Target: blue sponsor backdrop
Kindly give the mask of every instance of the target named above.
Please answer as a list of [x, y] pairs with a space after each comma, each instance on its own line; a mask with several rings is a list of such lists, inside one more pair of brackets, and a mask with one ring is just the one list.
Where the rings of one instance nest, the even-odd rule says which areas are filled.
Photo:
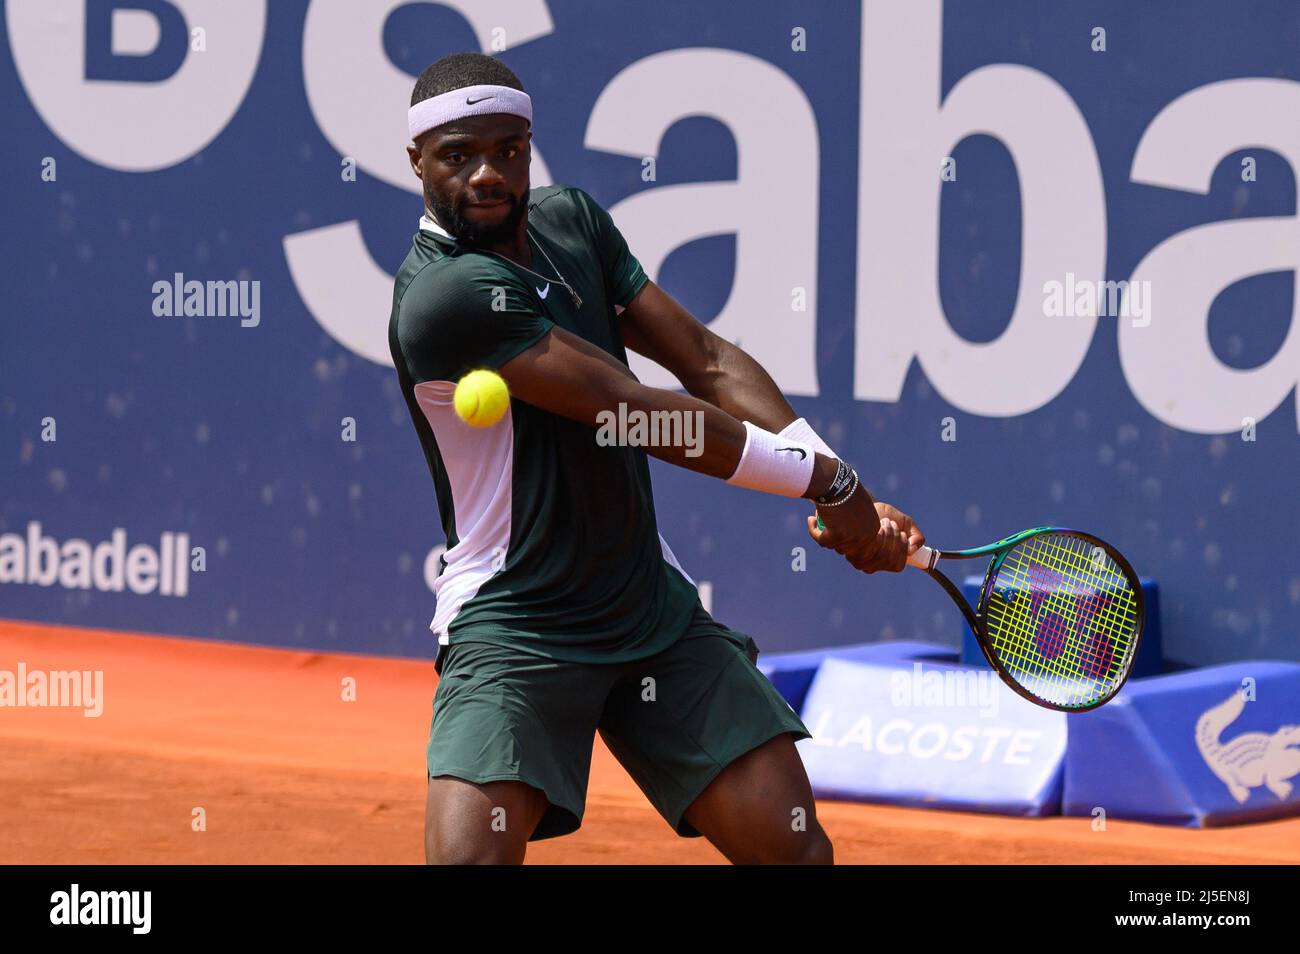
[[[432, 655], [424, 557], [441, 540], [431, 484], [392, 371], [343, 348], [313, 317], [288, 270], [284, 238], [308, 229], [356, 220], [375, 263], [392, 273], [403, 258], [420, 211], [418, 198], [362, 171], [349, 183], [309, 104], [303, 74], [306, 3], [278, 0], [270, 6], [252, 84], [229, 120], [199, 152], [154, 171], [122, 171], [72, 148], [43, 121], [10, 53], [14, 4], [7, 5], [0, 65], [0, 181], [7, 220], [0, 234], [6, 279], [0, 330], [0, 534], [26, 535], [33, 520], [54, 540], [104, 541], [125, 527], [129, 546], [180, 531], [207, 550], [207, 570], [190, 574], [185, 597], [0, 583], [0, 616], [347, 651]], [[657, 182], [642, 181], [640, 160], [585, 149], [583, 135], [596, 97], [629, 64], [667, 49], [713, 47], [746, 52], [785, 72], [806, 93], [817, 121], [820, 169], [789, 168], [792, 182], [818, 172], [817, 394], [792, 401], [861, 470], [877, 494], [914, 513], [937, 545], [967, 547], [1043, 522], [1087, 527], [1112, 541], [1161, 584], [1167, 656], [1199, 664], [1249, 657], [1300, 658], [1296, 408], [1294, 394], [1258, 423], [1254, 441], [1172, 428], [1143, 409], [1121, 370], [1114, 324], [1101, 320], [1080, 370], [1052, 402], [1017, 417], [978, 416], [948, 404], [914, 363], [897, 402], [854, 400], [860, 38], [864, 12], [857, 4], [719, 3], [554, 3], [550, 32], [501, 54], [532, 92], [551, 178], [583, 187], [608, 207], [644, 189], [737, 177], [738, 146], [718, 119], [690, 117], [670, 128], [659, 149]], [[1152, 248], [1174, 234], [1212, 221], [1296, 215], [1295, 157], [1257, 148], [1258, 180], [1240, 181], [1240, 153], [1226, 153], [1204, 196], [1131, 182], [1134, 149], [1151, 119], [1182, 93], [1240, 76], [1300, 81], [1300, 10], [1294, 2], [1218, 3], [1089, 3], [1085, 12], [1029, 1], [946, 3], [938, 36], [944, 94], [973, 69], [1015, 63], [1047, 74], [1077, 103], [1096, 148], [1106, 191], [1106, 278], [1123, 280]], [[654, 464], [661, 529], [690, 574], [711, 584], [714, 614], [773, 651], [894, 638], [958, 644], [961, 619], [921, 575], [863, 578], [830, 554], [810, 552], [806, 572], [792, 570], [792, 548], [807, 545], [802, 506]], [[942, 192], [937, 289], [952, 328], [973, 342], [997, 339], [1016, 300], [1023, 216], [1014, 161], [995, 137], [974, 134], [952, 150], [962, 174]], [[161, 83], [198, 51], [185, 50], [185, 17], [160, 2], [90, 5], [64, 28], [85, 31], [83, 78], [88, 83]], [[1207, 333], [1223, 363], [1244, 370], [1265, 364], [1294, 333], [1295, 270], [1260, 275], [1230, 286], [1213, 303]], [[377, 39], [394, 67], [412, 75], [440, 54], [481, 45], [462, 15], [432, 3], [396, 8]], [[155, 318], [152, 284], [180, 272], [188, 278], [260, 281], [260, 325], [243, 329], [237, 320]], [[738, 244], [726, 234], [683, 245], [654, 277], [707, 322], [729, 296]], [[109, 38], [114, 7], [153, 10], [159, 33], [152, 56], [121, 56]], [[777, 230], [791, 200], [778, 189], [754, 198]], [[1095, 25], [1107, 27], [1107, 53], [1089, 48]], [[807, 29], [808, 52], [791, 50], [792, 27]], [[944, 417], [957, 421], [958, 441], [939, 439]], [[357, 441], [340, 440], [342, 418], [356, 419]], [[388, 300], [373, 301], [374, 322], [387, 322]], [[772, 126], [769, 149], [783, 151], [783, 128]], [[42, 441], [43, 419], [55, 420], [57, 441]], [[172, 133], [163, 116], [149, 134], [165, 141]], [[55, 181], [41, 179], [46, 156], [57, 161]]]

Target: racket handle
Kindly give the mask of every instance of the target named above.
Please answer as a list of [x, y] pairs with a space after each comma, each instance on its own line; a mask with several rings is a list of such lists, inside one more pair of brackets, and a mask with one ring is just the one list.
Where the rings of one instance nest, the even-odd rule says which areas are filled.
[[[924, 570], [932, 569], [938, 563], [939, 553], [932, 548], [923, 545], [908, 557], [908, 564]], [[824, 530], [825, 526], [819, 515], [816, 521], [816, 525], [819, 530]]]
[[931, 569], [938, 563], [939, 552], [930, 547], [922, 545], [908, 557], [908, 565], [925, 570]]

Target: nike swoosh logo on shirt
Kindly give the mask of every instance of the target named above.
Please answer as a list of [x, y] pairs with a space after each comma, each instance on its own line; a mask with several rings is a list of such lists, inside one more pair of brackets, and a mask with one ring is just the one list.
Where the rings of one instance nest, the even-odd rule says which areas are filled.
[[539, 295], [544, 301], [549, 293], [550, 284], [549, 283], [545, 286], [545, 290], [540, 288], [536, 289]]
[[475, 99], [467, 97], [466, 102], [469, 106], [495, 97], [494, 93], [489, 95]]

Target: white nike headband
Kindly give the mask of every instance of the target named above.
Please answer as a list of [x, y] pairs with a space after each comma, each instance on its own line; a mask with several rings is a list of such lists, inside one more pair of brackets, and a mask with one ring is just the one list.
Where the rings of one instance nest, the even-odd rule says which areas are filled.
[[502, 113], [519, 116], [532, 123], [531, 97], [519, 90], [497, 85], [473, 85], [450, 91], [414, 104], [408, 109], [408, 126], [411, 140], [438, 126], [468, 116]]

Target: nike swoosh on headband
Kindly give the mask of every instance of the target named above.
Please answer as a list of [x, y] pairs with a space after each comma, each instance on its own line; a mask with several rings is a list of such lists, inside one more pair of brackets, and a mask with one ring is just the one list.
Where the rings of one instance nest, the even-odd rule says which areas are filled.
[[466, 101], [467, 105], [473, 105], [479, 102], [486, 101], [484, 100], [495, 98], [495, 94], [484, 96], [475, 99], [467, 97]]

